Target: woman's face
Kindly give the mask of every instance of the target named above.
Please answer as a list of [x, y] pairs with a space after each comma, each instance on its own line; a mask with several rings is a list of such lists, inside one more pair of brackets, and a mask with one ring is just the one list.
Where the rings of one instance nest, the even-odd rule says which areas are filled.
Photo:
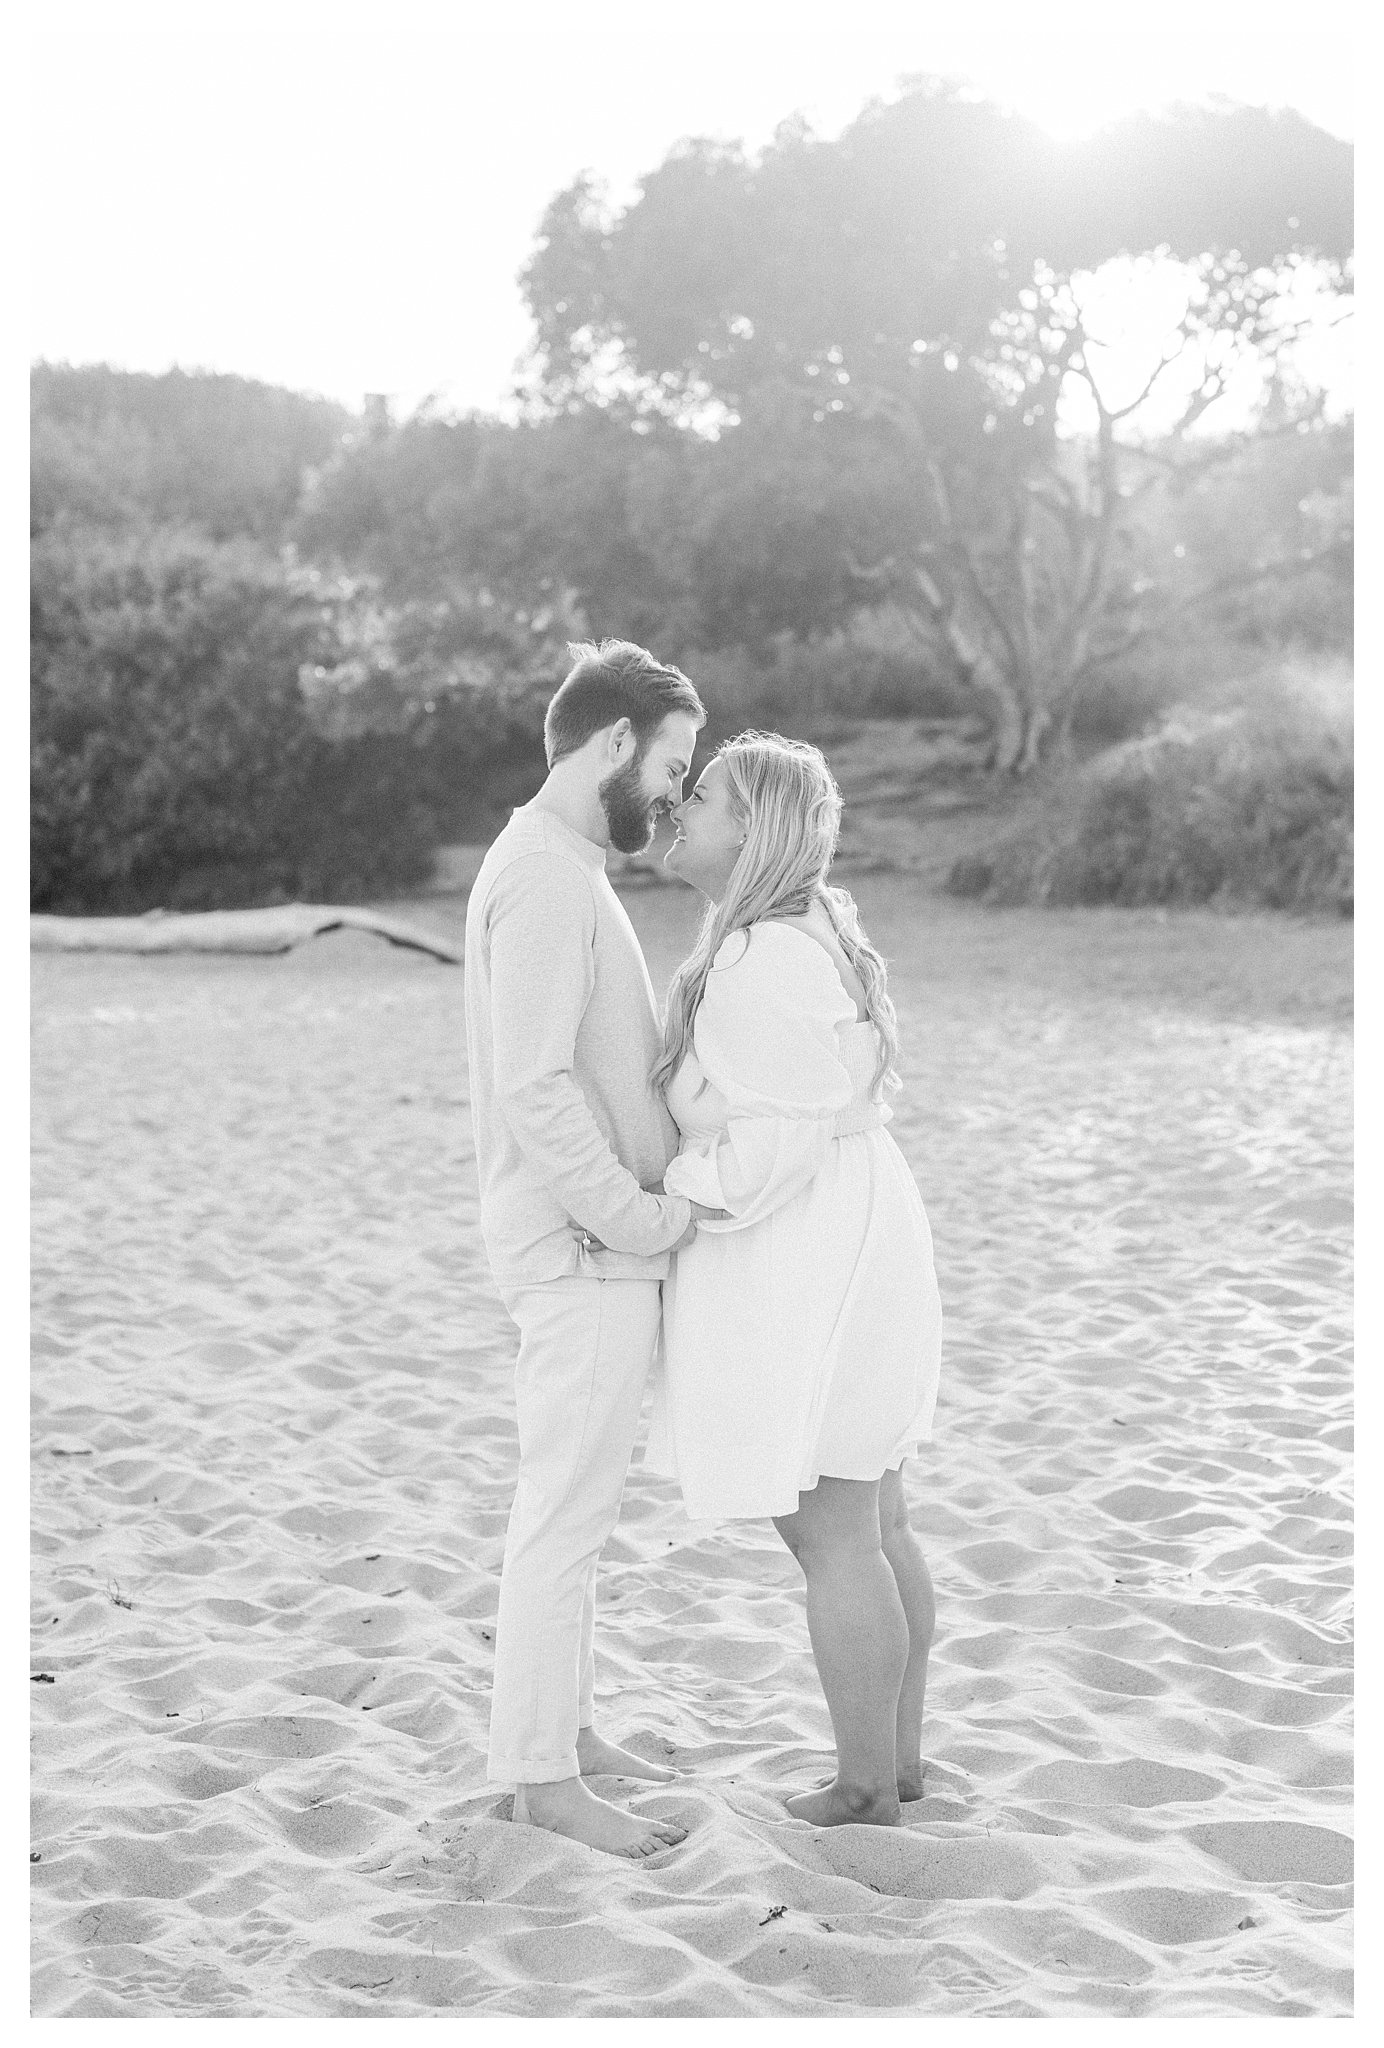
[[745, 826], [731, 808], [728, 777], [724, 762], [717, 758], [706, 767], [690, 795], [670, 811], [678, 833], [663, 865], [715, 902], [723, 896], [733, 868], [745, 841]]

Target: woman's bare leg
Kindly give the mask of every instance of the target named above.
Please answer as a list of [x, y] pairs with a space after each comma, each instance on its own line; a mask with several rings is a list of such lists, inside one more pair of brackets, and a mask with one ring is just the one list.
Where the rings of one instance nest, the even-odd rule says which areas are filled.
[[820, 1825], [866, 1822], [893, 1826], [899, 1818], [895, 1746], [899, 1696], [909, 1652], [908, 1626], [895, 1578], [882, 1547], [877, 1483], [822, 1476], [814, 1490], [800, 1495], [797, 1513], [776, 1519], [774, 1524], [803, 1569], [806, 1578], [808, 1629], [837, 1744], [837, 1779], [825, 1788], [792, 1796], [786, 1803], [790, 1813]]
[[921, 1732], [929, 1652], [935, 1623], [935, 1599], [930, 1574], [908, 1518], [901, 1471], [886, 1471], [880, 1481], [879, 1514], [883, 1552], [893, 1573], [908, 1625], [909, 1649], [899, 1700], [896, 1731], [897, 1780], [899, 1800], [914, 1800], [923, 1797], [923, 1768], [921, 1760]]

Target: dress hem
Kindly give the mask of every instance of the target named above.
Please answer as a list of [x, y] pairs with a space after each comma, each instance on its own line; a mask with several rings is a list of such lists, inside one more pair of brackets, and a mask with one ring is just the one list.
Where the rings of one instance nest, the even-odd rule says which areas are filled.
[[[766, 1505], [709, 1508], [704, 1507], [694, 1508], [683, 1494], [684, 1510], [689, 1520], [706, 1523], [736, 1520], [757, 1520], [778, 1518], [796, 1512], [800, 1495], [813, 1489], [822, 1477], [836, 1477], [870, 1483], [883, 1477], [885, 1472], [899, 1470], [910, 1457], [915, 1456], [923, 1444], [932, 1442], [929, 1435], [910, 1442], [907, 1448], [897, 1454], [878, 1472], [864, 1474], [817, 1472], [810, 1476], [808, 1483], [800, 1486], [790, 1505]], [[659, 1473], [679, 1483], [676, 1473]]]

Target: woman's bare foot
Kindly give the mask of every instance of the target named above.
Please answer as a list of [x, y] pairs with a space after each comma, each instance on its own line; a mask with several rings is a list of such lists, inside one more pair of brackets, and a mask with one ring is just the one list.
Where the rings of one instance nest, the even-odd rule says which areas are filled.
[[[900, 1804], [915, 1802], [926, 1796], [925, 1780], [928, 1767], [924, 1762], [913, 1768], [899, 1768], [897, 1774], [897, 1794]], [[818, 1790], [823, 1791], [829, 1790], [836, 1781], [824, 1780]], [[793, 1797], [808, 1797], [804, 1794]]]
[[790, 1815], [818, 1826], [861, 1824], [897, 1826], [900, 1820], [898, 1796], [846, 1787], [834, 1781], [823, 1788], [792, 1795], [784, 1802]]
[[632, 1752], [607, 1741], [588, 1726], [579, 1730], [576, 1747], [580, 1774], [585, 1776], [608, 1775], [627, 1777], [662, 1783], [672, 1781], [677, 1774], [672, 1770], [650, 1762]]
[[684, 1841], [688, 1830], [673, 1822], [644, 1819], [598, 1798], [582, 1782], [579, 1776], [565, 1780], [517, 1786], [512, 1819], [553, 1832], [615, 1856], [640, 1859]]

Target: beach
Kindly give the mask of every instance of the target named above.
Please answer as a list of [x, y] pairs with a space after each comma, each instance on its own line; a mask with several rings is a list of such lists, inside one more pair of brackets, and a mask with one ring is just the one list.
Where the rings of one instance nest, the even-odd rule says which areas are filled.
[[[509, 1795], [484, 1779], [499, 1564], [517, 1457], [510, 1381], [515, 1341], [480, 1247], [458, 968], [345, 931], [281, 957], [34, 957], [33, 2012], [101, 2016], [655, 2015], [1332, 2016], [1351, 2012], [1350, 926], [1330, 922], [1148, 911], [988, 911], [927, 895], [905, 877], [864, 875], [854, 886], [901, 1012], [904, 1084], [893, 1127], [929, 1208], [946, 1319], [936, 1436], [904, 1478], [939, 1604], [924, 1737], [927, 1786], [898, 1829], [815, 1830], [785, 1815], [783, 1796], [831, 1775], [831, 1732], [808, 1646], [800, 1573], [768, 1522], [692, 1528], [671, 1485], [633, 1465], [598, 1583], [597, 1710], [603, 1732], [678, 1770], [674, 1783], [596, 1788], [690, 1829], [686, 1843], [632, 1865], [508, 1821]], [[660, 993], [697, 926], [691, 894], [650, 886], [625, 897]], [[394, 908], [457, 936], [465, 905], [447, 898]]]

